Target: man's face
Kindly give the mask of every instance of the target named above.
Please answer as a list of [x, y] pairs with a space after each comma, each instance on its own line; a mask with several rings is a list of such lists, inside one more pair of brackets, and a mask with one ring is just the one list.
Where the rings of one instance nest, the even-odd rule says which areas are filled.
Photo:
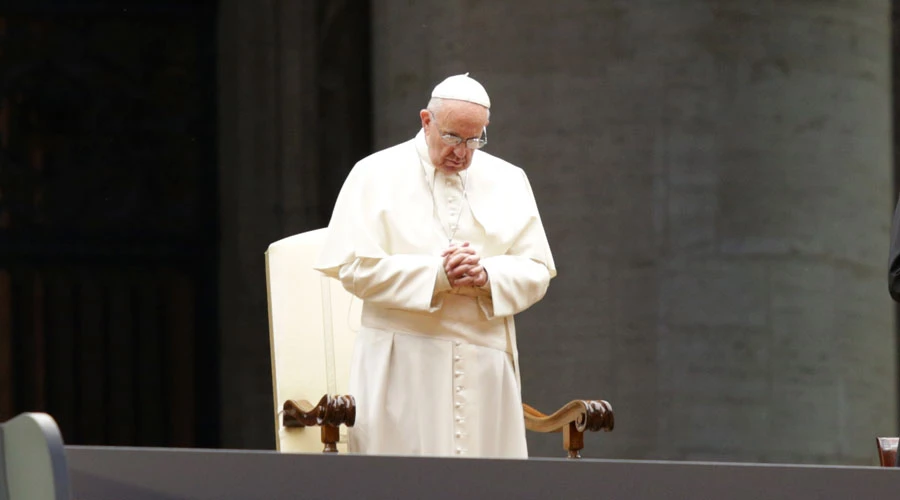
[[[467, 147], [466, 141], [470, 139], [477, 139], [481, 137], [485, 128], [488, 124], [488, 112], [486, 108], [477, 104], [454, 100], [444, 100], [433, 115], [429, 110], [422, 110], [420, 114], [431, 161], [435, 167], [446, 173], [454, 173], [463, 171], [470, 166], [474, 150]], [[456, 146], [446, 144], [442, 136], [446, 135], [455, 136], [463, 140]]]

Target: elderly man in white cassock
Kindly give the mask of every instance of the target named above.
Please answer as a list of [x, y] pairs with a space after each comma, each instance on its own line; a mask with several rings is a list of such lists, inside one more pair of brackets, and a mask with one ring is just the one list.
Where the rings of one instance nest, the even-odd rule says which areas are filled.
[[316, 269], [341, 281], [344, 288], [363, 301], [361, 325], [356, 338], [348, 388], [357, 401], [356, 425], [349, 430], [349, 451], [370, 454], [494, 457], [527, 457], [514, 316], [543, 298], [556, 269], [528, 179], [522, 169], [481, 150], [487, 142], [490, 100], [483, 86], [467, 75], [451, 76], [436, 86], [426, 109], [420, 110], [421, 129], [413, 139], [364, 158], [353, 167], [339, 194]]

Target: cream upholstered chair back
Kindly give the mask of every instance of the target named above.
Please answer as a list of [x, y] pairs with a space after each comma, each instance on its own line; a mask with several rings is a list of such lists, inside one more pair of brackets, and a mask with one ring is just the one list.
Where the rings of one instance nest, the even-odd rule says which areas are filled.
[[[276, 444], [278, 451], [322, 453], [319, 427], [293, 428], [282, 427], [280, 413], [283, 403], [289, 399], [309, 401], [314, 404], [325, 394], [347, 394], [350, 362], [355, 332], [359, 329], [361, 302], [345, 291], [337, 280], [328, 278], [313, 269], [324, 240], [326, 229], [319, 229], [288, 237], [270, 244], [266, 253], [266, 268], [274, 410]], [[346, 430], [342, 427], [338, 449], [346, 452]]]

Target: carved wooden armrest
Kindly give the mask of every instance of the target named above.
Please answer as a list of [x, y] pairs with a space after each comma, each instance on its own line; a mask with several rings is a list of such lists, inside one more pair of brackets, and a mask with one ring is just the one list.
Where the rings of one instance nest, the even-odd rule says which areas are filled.
[[603, 400], [573, 400], [551, 415], [544, 414], [523, 402], [526, 429], [541, 433], [558, 432], [563, 432], [563, 447], [567, 450], [569, 458], [581, 458], [580, 451], [584, 447], [583, 440], [583, 435], [585, 431], [595, 432], [601, 430], [608, 432], [614, 429], [614, 413], [610, 404]]
[[288, 400], [284, 402], [282, 425], [286, 427], [296, 427], [321, 426], [321, 439], [324, 446], [324, 452], [336, 453], [339, 439], [339, 428], [341, 424], [351, 427], [355, 424], [356, 408], [355, 398], [349, 395], [339, 396], [332, 396], [325, 394], [315, 406], [304, 400]]

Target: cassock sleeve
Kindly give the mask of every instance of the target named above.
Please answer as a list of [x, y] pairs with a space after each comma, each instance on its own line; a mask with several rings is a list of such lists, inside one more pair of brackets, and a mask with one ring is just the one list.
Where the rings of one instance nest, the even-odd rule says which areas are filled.
[[481, 263], [487, 272], [489, 281], [490, 297], [479, 297], [482, 309], [489, 318], [514, 315], [525, 310], [543, 298], [548, 288], [550, 280], [557, 275], [555, 265], [530, 184], [524, 172], [522, 172], [523, 187], [524, 193], [522, 206], [516, 208], [529, 216], [528, 222], [522, 225], [522, 229], [506, 254], [482, 258]]
[[381, 222], [378, 218], [378, 202], [373, 198], [380, 193], [376, 190], [366, 189], [371, 183], [373, 176], [370, 166], [359, 162], [350, 172], [338, 196], [320, 256], [314, 268], [332, 278], [339, 279], [339, 274], [344, 266], [352, 264], [358, 259], [372, 258], [377, 259], [387, 257], [388, 253], [382, 247], [381, 242], [385, 239], [379, 230]]
[[488, 274], [491, 294], [489, 298], [480, 298], [482, 309], [489, 318], [497, 316], [511, 316], [523, 311], [543, 298], [548, 288], [551, 277], [548, 268], [543, 264], [522, 256], [507, 255], [484, 258], [481, 262]]
[[888, 281], [889, 293], [894, 300], [900, 302], [900, 202], [898, 202], [893, 216], [889, 254], [889, 264]]
[[443, 258], [434, 256], [400, 254], [379, 258], [359, 258], [341, 267], [339, 274], [339, 279], [346, 290], [360, 299], [383, 306], [416, 311], [431, 312], [441, 307], [440, 293], [451, 288], [443, 267]]

